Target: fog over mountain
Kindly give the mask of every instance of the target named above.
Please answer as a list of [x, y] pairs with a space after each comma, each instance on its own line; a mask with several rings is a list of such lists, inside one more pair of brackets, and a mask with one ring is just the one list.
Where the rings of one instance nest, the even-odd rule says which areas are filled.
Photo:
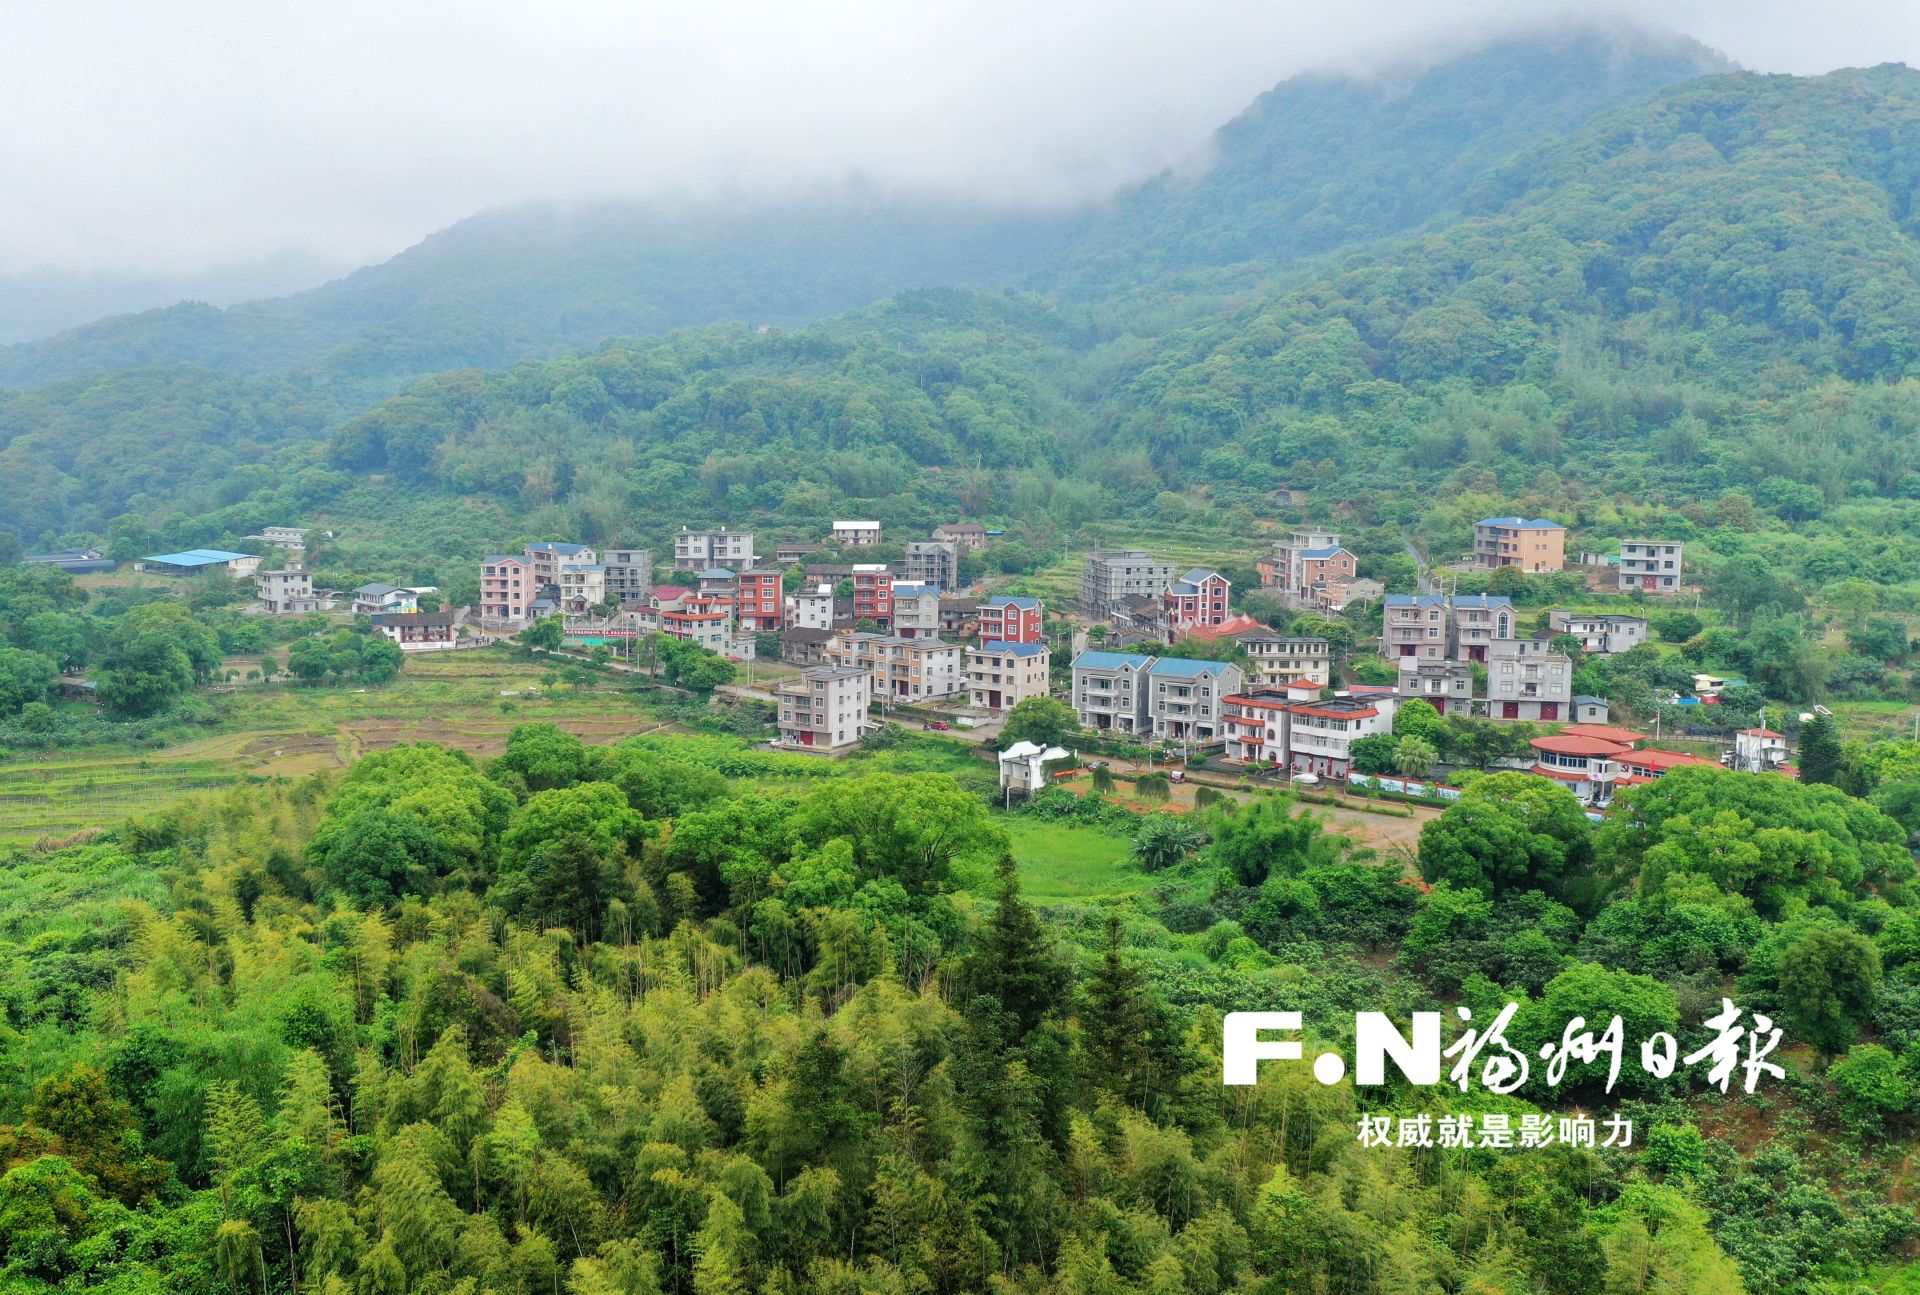
[[[1345, 71], [1399, 78], [1504, 33], [1565, 21], [1641, 21], [1683, 31], [1754, 70], [1806, 73], [1920, 55], [1920, 23], [1911, 7], [1854, 0], [1814, 7], [1771, 0], [1736, 6], [1700, 0], [1608, 4], [1394, 0], [1364, 6], [1207, 0], [1173, 6], [1141, 0], [895, 4], [866, 0], [802, 7], [762, 0], [640, 6], [578, 0], [529, 7], [488, 0], [257, 6], [242, 0], [188, 0], [152, 5], [95, 1], [18, 7], [0, 49], [0, 276], [50, 268], [162, 280], [289, 253], [332, 266], [375, 263], [476, 211], [526, 202], [636, 198], [758, 204], [854, 182], [882, 192], [1056, 209], [1096, 200], [1174, 163], [1262, 91], [1300, 71]], [[55, 292], [45, 280], [9, 292]]]

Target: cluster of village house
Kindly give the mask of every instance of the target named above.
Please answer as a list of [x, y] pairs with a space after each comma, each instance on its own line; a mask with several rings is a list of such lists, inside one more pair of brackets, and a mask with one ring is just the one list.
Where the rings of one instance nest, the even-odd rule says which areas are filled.
[[[1390, 731], [1397, 706], [1417, 696], [1441, 713], [1566, 725], [1534, 741], [1535, 772], [1567, 782], [1587, 802], [1604, 805], [1616, 787], [1701, 758], [1642, 748], [1643, 737], [1609, 725], [1605, 700], [1572, 694], [1573, 661], [1551, 643], [1566, 634], [1592, 655], [1619, 654], [1647, 640], [1645, 618], [1551, 612], [1547, 630], [1523, 634], [1513, 602], [1502, 595], [1386, 595], [1332, 530], [1299, 528], [1257, 564], [1264, 585], [1294, 609], [1332, 614], [1359, 600], [1383, 605], [1382, 655], [1399, 667], [1394, 685], [1335, 687], [1334, 655], [1326, 638], [1280, 634], [1230, 608], [1232, 584], [1221, 572], [1164, 562], [1143, 549], [1099, 551], [1085, 555], [1078, 611], [1084, 624], [1102, 626], [1099, 646], [1076, 631], [1068, 703], [1086, 729], [1220, 754], [1226, 761], [1339, 779], [1350, 771], [1353, 742]], [[557, 613], [577, 641], [631, 641], [658, 632], [739, 660], [754, 658], [761, 633], [779, 633], [782, 657], [802, 671], [777, 689], [779, 742], [795, 749], [834, 752], [853, 746], [872, 725], [871, 706], [961, 699], [980, 711], [1001, 712], [1050, 692], [1050, 659], [1040, 599], [1018, 595], [966, 596], [960, 572], [963, 554], [984, 547], [996, 534], [972, 522], [939, 526], [895, 563], [807, 561], [830, 543], [843, 559], [881, 542], [880, 522], [844, 520], [820, 543], [783, 541], [763, 560], [750, 530], [682, 528], [673, 538], [672, 579], [657, 583], [651, 550], [548, 541], [481, 560], [478, 626], [506, 631]], [[295, 556], [282, 570], [260, 570], [259, 558], [216, 549], [144, 558], [143, 569], [184, 573], [216, 567], [257, 582], [261, 609], [275, 614], [315, 611], [325, 604]], [[1566, 527], [1548, 520], [1499, 516], [1477, 523], [1471, 562], [1487, 570], [1558, 571], [1567, 565]], [[352, 608], [408, 652], [453, 647], [465, 611], [419, 612], [416, 590], [374, 583], [352, 591]], [[1673, 595], [1683, 587], [1680, 543], [1629, 538], [1617, 556], [1581, 555], [1583, 564], [1615, 568], [1618, 590]], [[1787, 768], [1785, 739], [1758, 728], [1736, 738], [1735, 765], [1753, 770]], [[1249, 664], [1175, 657], [1159, 650], [1182, 639], [1235, 640]], [[305, 539], [298, 528], [267, 528], [262, 541], [297, 553]], [[805, 564], [799, 588], [784, 587], [792, 564]]]
[[[297, 527], [266, 527], [259, 535], [247, 537], [286, 554], [281, 568], [265, 569], [261, 555], [206, 548], [145, 556], [134, 563], [135, 569], [154, 574], [190, 577], [215, 572], [255, 584], [255, 610], [268, 615], [298, 615], [344, 608], [370, 617], [372, 629], [408, 652], [447, 650], [458, 645], [458, 630], [465, 617], [464, 609], [424, 612], [418, 607], [421, 594], [436, 592], [429, 587], [401, 587], [373, 581], [348, 591], [318, 590], [303, 563], [307, 531]], [[29, 555], [23, 560], [81, 574], [116, 570], [118, 564], [94, 548]]]
[[[1081, 603], [1087, 614], [1114, 626], [1108, 641], [1134, 650], [1082, 650], [1073, 661], [1070, 703], [1086, 728], [1221, 752], [1227, 761], [1337, 779], [1350, 773], [1355, 741], [1391, 731], [1397, 707], [1410, 698], [1422, 698], [1443, 714], [1565, 725], [1551, 736], [1532, 739], [1534, 772], [1566, 782], [1587, 804], [1606, 805], [1616, 787], [1651, 778], [1679, 765], [1714, 763], [1697, 756], [1645, 749], [1643, 735], [1610, 726], [1604, 699], [1572, 693], [1573, 661], [1551, 644], [1565, 634], [1590, 655], [1616, 654], [1647, 641], [1644, 617], [1552, 612], [1545, 631], [1523, 634], [1513, 601], [1501, 595], [1386, 595], [1377, 583], [1359, 578], [1357, 557], [1330, 531], [1301, 528], [1258, 564], [1264, 584], [1294, 609], [1333, 614], [1355, 600], [1380, 601], [1383, 611], [1382, 654], [1398, 668], [1395, 684], [1335, 689], [1331, 646], [1325, 639], [1277, 634], [1246, 616], [1228, 613], [1230, 583], [1217, 571], [1181, 569], [1141, 550], [1092, 553], [1085, 559]], [[1477, 524], [1472, 562], [1484, 569], [1515, 568], [1525, 573], [1559, 571], [1566, 565], [1565, 527], [1543, 519], [1488, 518]], [[1672, 541], [1629, 539], [1617, 558], [1583, 555], [1585, 565], [1614, 568], [1618, 590], [1672, 595], [1681, 591], [1682, 546]], [[1754, 728], [1738, 735], [1730, 757], [1735, 767], [1755, 771], [1788, 769], [1786, 741], [1777, 733]], [[1224, 637], [1237, 639], [1249, 665], [1170, 657], [1140, 650], [1153, 643]], [[1476, 691], [1476, 669], [1484, 671], [1485, 691]]]

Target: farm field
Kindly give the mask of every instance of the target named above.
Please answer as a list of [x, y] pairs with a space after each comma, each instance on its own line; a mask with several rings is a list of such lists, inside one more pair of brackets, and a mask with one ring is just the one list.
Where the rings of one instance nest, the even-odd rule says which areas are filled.
[[246, 778], [295, 777], [343, 767], [366, 752], [422, 740], [443, 743], [483, 758], [500, 752], [513, 726], [534, 721], [552, 722], [592, 743], [605, 743], [663, 726], [658, 716], [626, 686], [624, 676], [605, 676], [594, 687], [546, 686], [547, 666], [499, 651], [432, 654], [411, 659], [393, 682], [377, 688], [306, 688], [275, 685], [241, 689], [226, 696], [219, 732], [148, 752], [112, 748], [18, 753], [0, 761], [0, 843], [22, 844], [68, 837], [162, 808], [184, 794], [226, 786]]

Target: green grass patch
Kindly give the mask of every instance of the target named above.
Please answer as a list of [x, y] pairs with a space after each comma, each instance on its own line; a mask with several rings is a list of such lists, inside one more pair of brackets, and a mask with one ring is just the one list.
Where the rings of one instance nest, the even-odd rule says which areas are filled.
[[[1024, 893], [1031, 902], [1042, 903], [1124, 897], [1143, 891], [1149, 879], [1129, 858], [1131, 842], [1123, 837], [1071, 823], [1051, 822], [1009, 815], [999, 819], [1009, 834]], [[985, 894], [992, 890], [991, 870], [973, 881], [973, 888]]]

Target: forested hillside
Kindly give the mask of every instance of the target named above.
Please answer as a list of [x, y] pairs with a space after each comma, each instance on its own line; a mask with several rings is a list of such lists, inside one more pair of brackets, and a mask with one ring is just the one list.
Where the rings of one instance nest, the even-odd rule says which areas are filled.
[[[236, 789], [52, 855], [11, 855], [0, 868], [0, 1280], [9, 1291], [717, 1294], [727, 1293], [1137, 1295], [1280, 1291], [1830, 1295], [1884, 1268], [1916, 1235], [1896, 1139], [1912, 1104], [1916, 927], [1901, 828], [1837, 790], [1706, 769], [1631, 793], [1636, 816], [1594, 836], [1569, 793], [1541, 779], [1497, 775], [1427, 829], [1419, 855], [1431, 892], [1271, 794], [1178, 818], [1050, 791], [1026, 815], [998, 815], [938, 739], [901, 737], [845, 766], [709, 738], [637, 738], [603, 749], [532, 724], [487, 765], [425, 743], [372, 754], [342, 776]], [[1352, 1010], [1521, 1002], [1511, 1036], [1531, 1053], [1574, 1014], [1624, 1013], [1631, 1041], [1667, 1029], [1695, 1048], [1720, 986], [1737, 974], [1743, 999], [1792, 1025], [1791, 1074], [1755, 1098], [1723, 1097], [1694, 1071], [1659, 1081], [1632, 1069], [1609, 1097], [1603, 1060], [1501, 1097], [1483, 1088], [1321, 1085], [1303, 1064], [1268, 1063], [1258, 1088], [1221, 1085], [1220, 1013], [1283, 1003], [1306, 1012], [1310, 1050], [1345, 1045]], [[1633, 1146], [1497, 1150], [1358, 1146], [1359, 1114], [1522, 1116], [1575, 1102], [1634, 1120]], [[1083, 842], [1132, 841], [1131, 894], [1037, 909], [1022, 898], [1008, 833], [1049, 824]], [[1703, 843], [1691, 824], [1712, 803], [1716, 837]]]
[[[732, 327], [612, 344], [543, 365], [433, 378], [359, 416], [380, 383], [340, 361], [309, 377], [234, 380], [191, 369], [102, 376], [0, 398], [0, 463], [15, 486], [0, 503], [0, 525], [33, 541], [94, 532], [128, 511], [150, 524], [239, 505], [248, 517], [286, 508], [236, 467], [267, 462], [277, 488], [304, 479], [301, 509], [396, 518], [442, 499], [487, 500], [605, 540], [631, 527], [623, 518], [715, 510], [803, 528], [847, 507], [917, 524], [965, 484], [963, 507], [1070, 529], [1091, 517], [1144, 517], [1183, 492], [1190, 521], [1243, 528], [1236, 511], [1269, 512], [1275, 489], [1312, 486], [1319, 506], [1450, 548], [1475, 510], [1557, 511], [1605, 535], [1653, 504], [1737, 550], [1755, 546], [1790, 572], [1900, 584], [1916, 577], [1908, 513], [1919, 488], [1913, 390], [1902, 382], [1920, 339], [1920, 274], [1907, 202], [1920, 149], [1920, 77], [1896, 67], [1810, 78], [1714, 75], [1671, 85], [1503, 160], [1528, 94], [1571, 85], [1561, 116], [1535, 112], [1541, 130], [1647, 81], [1670, 80], [1696, 51], [1649, 52], [1609, 65], [1591, 44], [1502, 47], [1439, 70], [1372, 111], [1398, 115], [1351, 170], [1386, 185], [1423, 155], [1454, 160], [1423, 209], [1442, 212], [1430, 232], [1295, 267], [1290, 286], [1257, 291], [1233, 274], [1156, 289], [1164, 249], [1216, 219], [1289, 229], [1306, 219], [1251, 183], [1262, 163], [1347, 138], [1326, 118], [1265, 105], [1225, 135], [1215, 177], [1183, 197], [1134, 195], [1080, 246], [1114, 248], [1127, 211], [1158, 210], [1131, 256], [1103, 257], [1113, 302], [921, 291], [799, 330]], [[458, 264], [521, 302], [472, 327], [507, 331], [566, 308], [543, 271], [490, 257], [499, 240], [479, 227], [353, 281], [355, 297], [395, 313], [437, 299], [429, 264]], [[418, 316], [389, 336], [430, 367], [453, 359]], [[1340, 221], [1366, 227], [1359, 189], [1322, 195]], [[371, 472], [406, 484], [399, 497], [372, 500], [354, 485]], [[1747, 540], [1749, 514], [1778, 519], [1779, 532]], [[1296, 108], [1327, 84], [1276, 91]], [[1311, 248], [1274, 245], [1269, 268]], [[804, 227], [771, 255], [799, 257]], [[1452, 483], [1450, 502], [1424, 491], [1437, 476]], [[590, 333], [614, 321], [586, 309]]]
[[1601, 111], [1703, 73], [1728, 70], [1724, 61], [1691, 41], [1620, 30], [1590, 30], [1497, 41], [1412, 77], [1299, 76], [1262, 96], [1184, 166], [1116, 197], [1046, 282], [1072, 297], [1107, 296], [1170, 275], [1235, 266], [1256, 275], [1305, 257], [1402, 234], [1450, 214], [1487, 171], [1525, 146], [1575, 130]]
[[277, 375], [305, 369], [346, 388], [391, 388], [410, 376], [450, 369], [494, 367], [592, 345], [612, 336], [652, 334], [712, 322], [791, 326], [861, 307], [902, 290], [936, 285], [993, 287], [1015, 283], [1051, 261], [1084, 222], [1079, 213], [997, 211], [964, 204], [853, 194], [781, 205], [692, 204], [681, 210], [609, 202], [572, 208], [539, 207], [483, 213], [432, 236], [390, 260], [305, 293], [218, 310], [194, 302], [99, 322], [41, 341], [0, 348], [0, 386], [17, 387], [130, 366], [191, 364], [234, 375]]

